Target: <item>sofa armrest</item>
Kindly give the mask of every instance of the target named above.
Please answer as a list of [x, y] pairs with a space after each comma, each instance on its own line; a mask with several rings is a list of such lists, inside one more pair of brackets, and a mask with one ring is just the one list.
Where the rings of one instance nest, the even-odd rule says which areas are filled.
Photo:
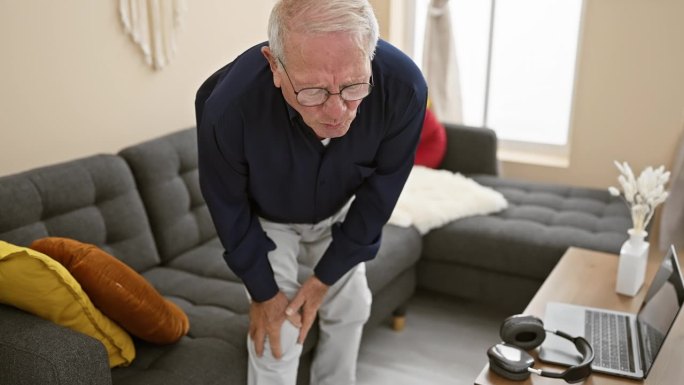
[[447, 136], [447, 147], [445, 156], [440, 168], [468, 175], [477, 174], [498, 175], [497, 146], [497, 138], [495, 132], [488, 128], [466, 126], [446, 123], [445, 125]]
[[1, 383], [14, 384], [84, 384], [111, 385], [112, 381], [106, 349], [100, 342], [86, 335], [58, 325], [10, 306], [0, 304], [0, 363]]

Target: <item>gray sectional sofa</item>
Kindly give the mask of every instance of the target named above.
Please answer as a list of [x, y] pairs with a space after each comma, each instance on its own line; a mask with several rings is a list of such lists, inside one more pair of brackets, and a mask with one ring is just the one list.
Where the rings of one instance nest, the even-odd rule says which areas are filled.
[[[189, 315], [190, 333], [175, 344], [159, 346], [135, 340], [137, 357], [131, 366], [108, 369], [105, 349], [98, 341], [6, 305], [0, 305], [0, 384], [244, 384], [246, 376], [246, 343], [248, 302], [241, 284], [222, 259], [222, 250], [198, 186], [195, 130], [187, 129], [123, 149], [119, 154], [98, 155], [0, 177], [0, 240], [26, 246], [33, 240], [45, 236], [63, 236], [98, 245], [143, 275], [160, 293], [181, 307]], [[365, 328], [375, 327], [405, 305], [417, 287], [480, 301], [493, 302], [519, 312], [569, 245], [616, 252], [626, 237], [629, 219], [626, 207], [603, 191], [510, 181], [497, 176], [496, 137], [490, 130], [448, 125], [448, 150], [442, 167], [473, 176], [479, 182], [503, 192], [511, 207], [500, 213], [454, 221], [421, 237], [416, 229], [385, 226], [380, 254], [367, 264], [368, 281], [374, 297], [371, 318]], [[315, 329], [306, 341], [298, 383], [305, 384], [317, 334]]]

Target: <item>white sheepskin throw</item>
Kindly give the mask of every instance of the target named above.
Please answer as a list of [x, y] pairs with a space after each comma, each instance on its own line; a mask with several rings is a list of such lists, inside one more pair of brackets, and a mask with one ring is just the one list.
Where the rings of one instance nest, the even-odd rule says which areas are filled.
[[475, 181], [460, 174], [445, 170], [437, 170], [420, 166], [414, 166], [388, 223], [402, 227], [415, 226], [421, 234], [425, 234], [434, 228], [439, 227], [453, 220], [474, 215], [485, 215], [505, 209], [508, 204], [502, 194], [490, 188], [480, 185]]

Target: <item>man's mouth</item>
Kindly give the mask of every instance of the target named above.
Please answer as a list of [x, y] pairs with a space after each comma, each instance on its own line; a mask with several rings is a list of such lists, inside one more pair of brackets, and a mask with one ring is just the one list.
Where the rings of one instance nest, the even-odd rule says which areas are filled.
[[344, 124], [341, 122], [337, 122], [339, 123], [323, 123], [324, 126], [329, 129], [335, 129], [339, 128]]

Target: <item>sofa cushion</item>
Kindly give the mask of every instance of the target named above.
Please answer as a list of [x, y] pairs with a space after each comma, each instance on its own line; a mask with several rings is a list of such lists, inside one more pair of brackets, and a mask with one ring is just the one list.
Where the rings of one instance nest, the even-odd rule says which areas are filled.
[[395, 278], [415, 265], [421, 255], [422, 241], [419, 232], [413, 227], [406, 228], [391, 225], [387, 225], [383, 229], [381, 245], [380, 249], [375, 258], [366, 263], [366, 272], [369, 288], [374, 295], [376, 294]]
[[0, 177], [0, 239], [27, 247], [33, 240], [49, 236], [66, 237], [97, 245], [139, 272], [159, 264], [159, 259], [143, 206], [130, 170], [122, 158], [111, 155], [97, 155], [27, 171], [22, 173]]
[[[172, 268], [182, 270], [200, 276], [224, 280], [232, 282], [241, 283], [241, 281], [228, 266], [223, 257], [224, 249], [218, 237], [214, 237], [192, 249], [180, 254], [166, 265]], [[245, 296], [245, 302], [248, 297]]]
[[130, 165], [146, 208], [161, 258], [167, 261], [217, 236], [207, 207], [201, 194], [197, 166], [197, 145], [195, 129], [186, 129], [123, 149], [120, 154]]
[[545, 278], [568, 247], [573, 246], [614, 253], [618, 253], [621, 246], [627, 237], [626, 231], [631, 223], [629, 213], [624, 203], [602, 190], [518, 181], [483, 175], [473, 177], [480, 184], [491, 187], [502, 193], [510, 205], [505, 211], [491, 215], [466, 218], [452, 222], [426, 235], [424, 245], [424, 259], [432, 261], [442, 261], [540, 280]]
[[112, 385], [183, 385], [194, 384], [211, 385], [242, 384], [246, 383], [247, 373], [247, 357], [244, 348], [236, 347], [225, 341], [211, 337], [195, 338], [185, 336], [179, 342], [169, 345], [155, 345], [142, 342], [138, 344], [139, 357], [130, 366], [117, 368], [112, 371]]
[[0, 289], [0, 303], [11, 305], [57, 324], [88, 335], [100, 341], [105, 347], [108, 354], [110, 367], [130, 364], [135, 357], [135, 348], [129, 335], [119, 326], [100, 312], [94, 305], [73, 276], [60, 263], [37, 251], [0, 241]]
[[93, 245], [66, 238], [56, 237], [48, 237], [33, 241], [31, 248], [48, 255], [62, 264], [77, 280], [96, 306], [105, 314], [133, 335], [150, 342], [162, 344], [175, 342], [187, 333], [189, 326], [187, 316], [173, 303], [163, 298], [143, 277], [119, 260]]

